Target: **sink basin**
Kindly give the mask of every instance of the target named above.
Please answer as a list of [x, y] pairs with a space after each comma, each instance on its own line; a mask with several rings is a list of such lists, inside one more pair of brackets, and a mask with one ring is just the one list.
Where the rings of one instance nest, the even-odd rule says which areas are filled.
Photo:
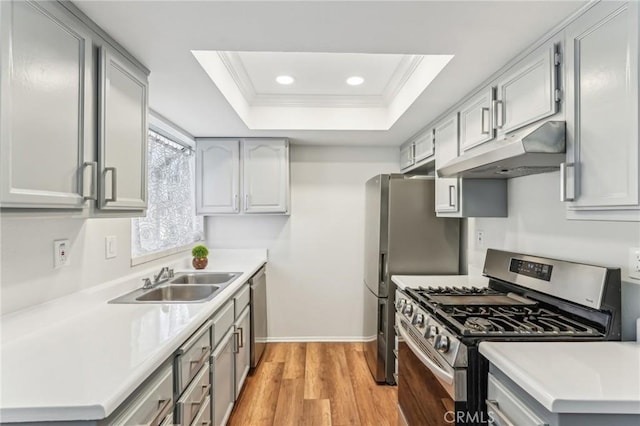
[[241, 273], [227, 272], [222, 272], [218, 273], [214, 272], [207, 272], [205, 273], [189, 273], [181, 275], [170, 281], [170, 284], [225, 284], [233, 280], [238, 277]]
[[203, 301], [212, 297], [221, 287], [216, 285], [186, 286], [181, 286], [169, 285], [167, 286], [159, 287], [149, 291], [136, 298], [137, 301], [162, 302], [188, 302]]

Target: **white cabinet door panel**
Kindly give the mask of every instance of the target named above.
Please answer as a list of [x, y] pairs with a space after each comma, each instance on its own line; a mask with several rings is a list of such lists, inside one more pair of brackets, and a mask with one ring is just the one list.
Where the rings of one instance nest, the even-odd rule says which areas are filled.
[[148, 87], [146, 75], [137, 69], [118, 54], [103, 46], [100, 50], [101, 67], [100, 90], [99, 167], [102, 183], [100, 190], [99, 205], [102, 210], [136, 210], [145, 209], [147, 205], [147, 147], [148, 143], [147, 110]]
[[243, 208], [244, 213], [284, 213], [288, 212], [289, 176], [289, 167], [288, 140], [252, 139], [243, 141], [243, 191], [244, 195]]
[[82, 174], [85, 143], [90, 142], [89, 115], [85, 107], [91, 90], [89, 71], [91, 67], [91, 38], [88, 32], [58, 5], [52, 3], [14, 2], [0, 2], [0, 46], [0, 91], [2, 95], [0, 107], [0, 128], [2, 169], [0, 199], [2, 207], [67, 208], [82, 208], [84, 204]]
[[213, 411], [214, 425], [218, 426], [226, 423], [232, 410], [235, 399], [234, 351], [234, 335], [233, 330], [230, 330], [217, 347], [212, 357], [213, 361], [212, 365], [213, 371]]
[[497, 96], [498, 101], [496, 115], [494, 122], [500, 134], [508, 133], [529, 124], [555, 114], [557, 110], [557, 104], [555, 100], [555, 46], [551, 45], [540, 49], [536, 54], [536, 51], [498, 81]]
[[638, 193], [638, 5], [635, 1], [624, 4], [606, 2], [595, 6], [567, 29], [568, 99], [574, 101], [569, 103], [567, 110], [568, 144], [567, 161], [576, 165], [567, 169], [569, 182], [575, 185], [567, 188], [568, 197], [575, 199], [569, 209], [620, 206], [638, 206]]
[[[440, 167], [458, 156], [458, 120], [456, 114], [436, 126], [435, 131], [436, 153], [436, 168]], [[458, 194], [459, 178], [444, 178], [436, 177], [436, 200], [435, 204], [436, 212], [457, 212], [459, 209]]]
[[230, 140], [217, 140], [199, 140], [197, 144], [196, 183], [196, 208], [198, 214], [239, 213], [239, 187], [240, 141], [236, 139]]
[[400, 148], [400, 169], [403, 170], [413, 165], [415, 161], [414, 160], [414, 143], [408, 143]]
[[489, 88], [479, 95], [472, 99], [463, 106], [460, 111], [460, 150], [463, 151], [479, 145], [493, 139], [494, 135], [492, 116], [493, 89]]
[[235, 399], [237, 400], [245, 380], [249, 372], [250, 366], [250, 335], [251, 331], [250, 324], [250, 307], [247, 306], [236, 322], [235, 327], [238, 344], [235, 363]]
[[418, 137], [414, 142], [414, 152], [415, 162], [421, 161], [434, 155], [434, 142], [433, 131], [431, 130], [423, 134]]

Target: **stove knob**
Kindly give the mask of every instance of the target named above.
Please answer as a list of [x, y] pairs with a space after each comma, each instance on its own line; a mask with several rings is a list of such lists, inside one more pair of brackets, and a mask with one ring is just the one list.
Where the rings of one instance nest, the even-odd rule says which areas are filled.
[[406, 299], [399, 299], [396, 304], [396, 309], [401, 312], [406, 303], [407, 302]]
[[420, 328], [423, 327], [424, 327], [425, 323], [423, 314], [417, 313], [414, 317], [412, 321], [412, 324]]
[[404, 308], [403, 312], [405, 315], [410, 316], [413, 314], [413, 305], [409, 303], [407, 303]]
[[443, 335], [439, 335], [436, 339], [434, 344], [434, 348], [439, 351], [439, 352], [444, 353], [448, 352], [449, 348], [449, 339], [448, 337]]
[[426, 338], [430, 341], [434, 341], [436, 337], [438, 334], [438, 329], [436, 326], [432, 325], [427, 330], [426, 334]]

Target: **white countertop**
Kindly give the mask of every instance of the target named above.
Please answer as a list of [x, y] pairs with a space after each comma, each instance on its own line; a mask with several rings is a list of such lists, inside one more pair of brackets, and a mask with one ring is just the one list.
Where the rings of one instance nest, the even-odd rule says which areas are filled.
[[457, 275], [393, 275], [392, 280], [397, 286], [399, 289], [423, 287], [427, 287], [431, 286], [436, 287], [440, 286], [459, 287], [469, 287], [473, 286], [478, 287], [487, 287], [488, 283], [488, 279], [483, 276]]
[[107, 304], [108, 300], [140, 287], [140, 273], [55, 300], [1, 317], [2, 331], [0, 394], [0, 418], [2, 422], [89, 420], [106, 418], [203, 323], [245, 282], [267, 261], [267, 250], [212, 250], [206, 271], [243, 272], [238, 278], [211, 301], [204, 303], [178, 304]]
[[479, 347], [480, 353], [518, 385], [551, 412], [560, 413], [595, 413], [640, 414], [640, 343], [634, 342], [482, 342]]

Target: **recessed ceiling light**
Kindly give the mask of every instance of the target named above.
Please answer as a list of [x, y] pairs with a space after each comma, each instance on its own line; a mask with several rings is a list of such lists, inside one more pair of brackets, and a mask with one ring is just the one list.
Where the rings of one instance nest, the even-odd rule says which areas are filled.
[[286, 75], [281, 75], [277, 77], [276, 78], [276, 82], [282, 85], [288, 85], [292, 84], [295, 80], [293, 77]]
[[355, 86], [361, 85], [364, 81], [364, 78], [363, 78], [359, 76], [354, 76], [347, 78], [346, 83], [350, 85]]

